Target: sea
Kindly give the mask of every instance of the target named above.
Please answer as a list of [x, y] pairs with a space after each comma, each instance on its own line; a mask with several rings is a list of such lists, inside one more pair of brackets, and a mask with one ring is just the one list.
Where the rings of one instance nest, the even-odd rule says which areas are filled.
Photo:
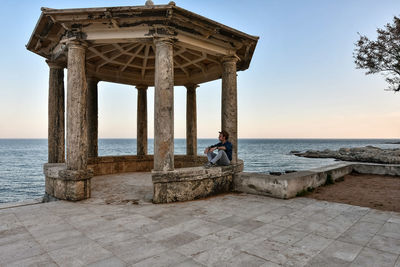
[[[328, 149], [335, 150], [344, 147], [360, 147], [369, 145], [384, 148], [399, 148], [400, 144], [390, 144], [399, 140], [385, 139], [239, 139], [238, 152], [239, 158], [244, 161], [244, 171], [262, 173], [306, 170], [335, 163], [335, 159], [314, 159], [298, 157], [289, 152], [293, 151], [320, 150]], [[40, 198], [44, 193], [44, 185], [43, 164], [47, 162], [47, 139], [0, 139], [0, 203], [16, 202]], [[99, 139], [99, 156], [120, 155], [136, 155], [136, 139]], [[185, 154], [186, 148], [186, 139], [175, 139], [174, 146], [175, 154]], [[198, 153], [201, 154], [205, 147], [219, 142], [215, 139], [198, 139]], [[153, 139], [148, 139], [148, 146], [149, 154], [153, 154]]]

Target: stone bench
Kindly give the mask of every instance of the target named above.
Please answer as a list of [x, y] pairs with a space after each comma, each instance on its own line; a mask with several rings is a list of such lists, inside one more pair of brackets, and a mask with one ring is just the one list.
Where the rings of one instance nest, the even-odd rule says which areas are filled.
[[235, 176], [234, 181], [234, 190], [240, 192], [262, 195], [278, 198], [287, 199], [292, 198], [301, 193], [307, 190], [318, 187], [324, 184], [329, 180], [334, 181], [344, 176], [353, 172], [364, 174], [370, 174], [385, 175], [400, 176], [400, 165], [377, 164], [369, 163], [340, 163], [313, 169], [307, 171], [301, 171], [287, 174], [280, 176], [276, 176], [258, 173], [241, 173]]
[[232, 191], [233, 187], [233, 180], [235, 175], [243, 170], [243, 161], [238, 159], [238, 163], [234, 165], [224, 166], [218, 166], [210, 168], [199, 167], [181, 168], [166, 172], [152, 171], [152, 178], [154, 190], [153, 199], [153, 203], [167, 203], [179, 201], [185, 201], [197, 199], [226, 192]]

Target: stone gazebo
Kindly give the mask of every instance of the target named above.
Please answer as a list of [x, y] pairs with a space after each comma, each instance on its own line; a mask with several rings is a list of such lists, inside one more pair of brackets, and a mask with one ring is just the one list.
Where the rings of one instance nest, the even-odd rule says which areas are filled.
[[[174, 2], [164, 5], [153, 5], [148, 0], [145, 6], [66, 9], [42, 8], [42, 13], [26, 48], [45, 58], [49, 67], [48, 146], [48, 162], [44, 167], [47, 197], [74, 201], [89, 198], [91, 189], [91, 177], [98, 175], [137, 171], [151, 171], [154, 189], [153, 202], [158, 203], [195, 199], [231, 189], [233, 176], [243, 168], [243, 162], [237, 159], [237, 71], [246, 70], [249, 66], [258, 38], [231, 28], [176, 6]], [[138, 91], [137, 120], [137, 156], [97, 157], [98, 129], [97, 85], [99, 81], [119, 83], [135, 86]], [[206, 159], [197, 155], [196, 90], [198, 84], [222, 78], [222, 94], [221, 127], [230, 133], [234, 149], [231, 166], [207, 169], [200, 167]], [[187, 87], [187, 155], [174, 156], [174, 85]], [[154, 86], [154, 157], [147, 154], [147, 90], [148, 86]], [[68, 69], [66, 109], [66, 150], [65, 154], [64, 103], [64, 68]]]

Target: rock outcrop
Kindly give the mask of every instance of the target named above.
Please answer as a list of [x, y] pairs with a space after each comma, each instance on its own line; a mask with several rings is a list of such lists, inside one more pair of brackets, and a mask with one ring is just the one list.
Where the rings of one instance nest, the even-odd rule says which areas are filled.
[[305, 152], [295, 153], [291, 153], [297, 156], [311, 158], [332, 158], [345, 161], [362, 162], [378, 163], [387, 164], [400, 164], [400, 149], [382, 149], [377, 147], [369, 146], [364, 147], [352, 148], [340, 148], [339, 150], [335, 151], [327, 149], [322, 151], [310, 150]]

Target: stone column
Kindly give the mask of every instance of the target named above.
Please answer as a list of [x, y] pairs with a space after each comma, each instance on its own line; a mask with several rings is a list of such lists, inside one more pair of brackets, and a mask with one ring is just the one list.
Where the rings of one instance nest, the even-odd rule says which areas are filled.
[[65, 163], [65, 122], [64, 115], [65, 117], [64, 94], [64, 66], [56, 62], [46, 61], [50, 69], [49, 72], [49, 87], [48, 110], [48, 163]]
[[68, 74], [67, 97], [67, 162], [67, 169], [72, 170], [87, 170], [88, 146], [87, 102], [87, 86], [85, 70], [85, 57], [86, 47], [83, 43], [76, 41], [72, 41], [68, 43]]
[[138, 89], [137, 108], [137, 154], [138, 156], [147, 155], [148, 149], [147, 123], [147, 92], [148, 86], [144, 85], [139, 85], [135, 87]]
[[238, 119], [237, 110], [237, 78], [236, 69], [237, 58], [232, 56], [229, 57], [224, 57], [222, 61], [223, 68], [222, 79], [222, 99], [221, 122], [222, 130], [226, 130], [230, 134], [229, 141], [233, 144], [232, 163], [237, 163], [237, 152], [238, 148], [237, 135], [237, 117]]
[[196, 95], [196, 88], [199, 86], [195, 84], [191, 84], [185, 86], [187, 90], [186, 114], [186, 154], [188, 155], [197, 156], [197, 118]]
[[173, 42], [171, 39], [163, 38], [157, 38], [154, 40], [155, 46], [155, 69], [154, 118], [154, 171], [170, 171], [174, 169], [174, 100], [174, 77], [173, 54]]
[[98, 79], [91, 77], [87, 77], [87, 88], [88, 92], [87, 99], [87, 114], [88, 136], [88, 157], [98, 157]]

